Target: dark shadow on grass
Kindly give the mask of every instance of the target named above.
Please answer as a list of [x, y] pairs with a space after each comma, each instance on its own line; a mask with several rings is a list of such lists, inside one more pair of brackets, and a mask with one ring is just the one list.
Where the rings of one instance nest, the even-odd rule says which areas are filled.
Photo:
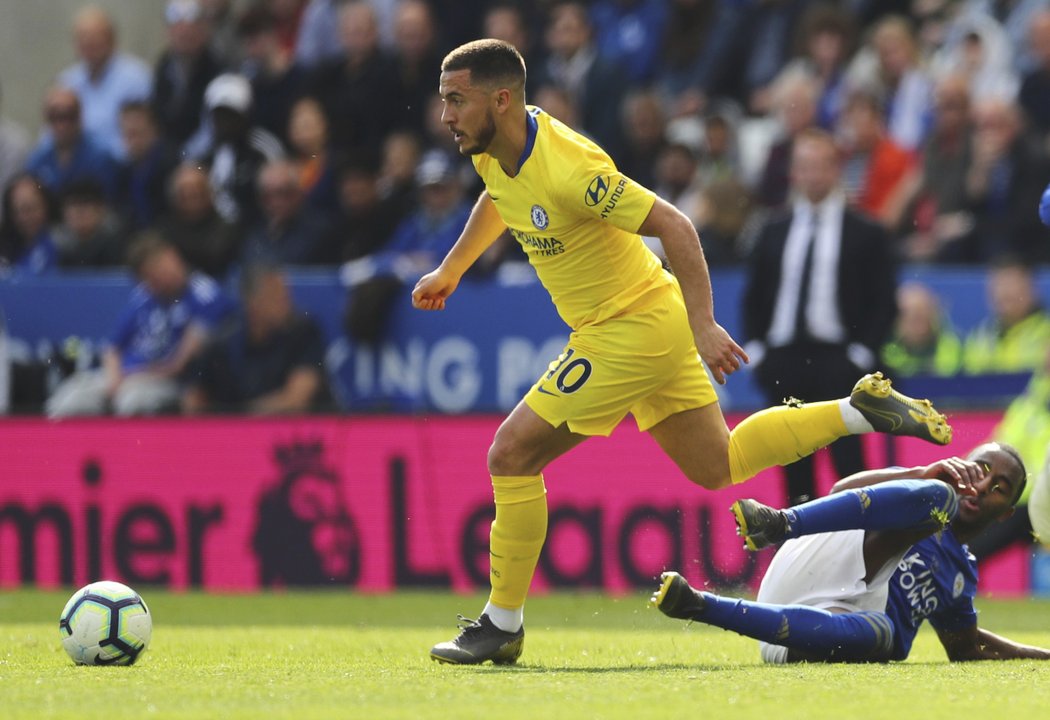
[[736, 670], [750, 666], [742, 665], [738, 666], [728, 665], [698, 665], [678, 663], [658, 663], [641, 666], [621, 666], [587, 667], [576, 666], [550, 667], [524, 665], [504, 666], [485, 665], [481, 666], [469, 666], [475, 672], [487, 674], [510, 673], [545, 674], [616, 674], [658, 672], [681, 670], [703, 672]]

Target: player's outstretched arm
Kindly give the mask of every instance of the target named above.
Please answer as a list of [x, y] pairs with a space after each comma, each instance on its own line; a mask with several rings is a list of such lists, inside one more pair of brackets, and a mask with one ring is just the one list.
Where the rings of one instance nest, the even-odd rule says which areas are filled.
[[945, 649], [950, 661], [1027, 659], [1050, 660], [1050, 650], [1034, 646], [1020, 644], [973, 625], [958, 631], [938, 631], [938, 636]]
[[746, 353], [715, 320], [709, 271], [696, 230], [686, 216], [665, 200], [657, 198], [649, 214], [638, 230], [640, 234], [659, 238], [681, 288], [698, 351], [708, 366], [717, 383], [725, 384], [725, 376], [739, 369], [741, 362], [749, 362]]
[[415, 286], [412, 295], [413, 307], [425, 310], [444, 310], [446, 300], [455, 290], [461, 278], [475, 261], [489, 248], [507, 227], [487, 192], [483, 192], [474, 206], [461, 235], [438, 268], [422, 277]]
[[886, 468], [863, 471], [839, 480], [831, 489], [831, 493], [854, 489], [894, 480], [911, 479], [938, 479], [950, 485], [962, 494], [976, 494], [973, 485], [980, 480], [985, 471], [978, 463], [956, 457], [949, 457], [927, 465], [908, 468]]

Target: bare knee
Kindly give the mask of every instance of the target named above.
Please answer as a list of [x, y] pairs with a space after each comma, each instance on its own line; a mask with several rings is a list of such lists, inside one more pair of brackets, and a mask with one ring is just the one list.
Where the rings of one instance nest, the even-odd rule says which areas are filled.
[[732, 484], [728, 466], [727, 463], [724, 472], [712, 467], [686, 468], [682, 468], [684, 474], [691, 482], [703, 488], [710, 490], [717, 490], [727, 487]]
[[510, 438], [507, 433], [497, 432], [488, 451], [487, 460], [488, 470], [491, 475], [514, 476], [537, 474], [541, 469], [532, 469], [534, 462], [533, 454], [527, 446]]

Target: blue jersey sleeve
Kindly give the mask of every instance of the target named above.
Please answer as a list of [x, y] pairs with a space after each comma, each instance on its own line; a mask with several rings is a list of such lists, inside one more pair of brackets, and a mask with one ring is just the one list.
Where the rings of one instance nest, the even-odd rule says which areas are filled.
[[148, 299], [141, 286], [136, 286], [133, 290], [128, 302], [122, 311], [118, 319], [114, 330], [109, 339], [110, 345], [121, 352], [126, 352], [137, 329], [139, 312]]
[[234, 302], [213, 279], [195, 272], [190, 281], [189, 292], [189, 299], [192, 304], [192, 310], [193, 322], [210, 331], [227, 318], [236, 307]]

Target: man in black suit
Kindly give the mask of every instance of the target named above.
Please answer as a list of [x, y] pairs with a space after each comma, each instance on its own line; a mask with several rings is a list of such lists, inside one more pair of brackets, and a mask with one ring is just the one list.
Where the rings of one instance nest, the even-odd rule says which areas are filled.
[[[791, 162], [791, 183], [794, 196], [785, 214], [771, 218], [763, 228], [750, 258], [749, 275], [744, 297], [744, 332], [757, 381], [772, 403], [796, 398], [809, 402], [848, 396], [856, 377], [875, 369], [877, 352], [890, 333], [896, 312], [895, 300], [896, 278], [889, 238], [878, 224], [848, 207], [840, 186], [841, 162], [834, 139], [823, 130], [811, 129], [800, 134], [794, 143]], [[813, 460], [811, 455], [785, 467], [791, 505], [816, 497]], [[858, 437], [837, 440], [830, 448], [838, 477], [844, 477], [864, 469], [862, 450]]]

